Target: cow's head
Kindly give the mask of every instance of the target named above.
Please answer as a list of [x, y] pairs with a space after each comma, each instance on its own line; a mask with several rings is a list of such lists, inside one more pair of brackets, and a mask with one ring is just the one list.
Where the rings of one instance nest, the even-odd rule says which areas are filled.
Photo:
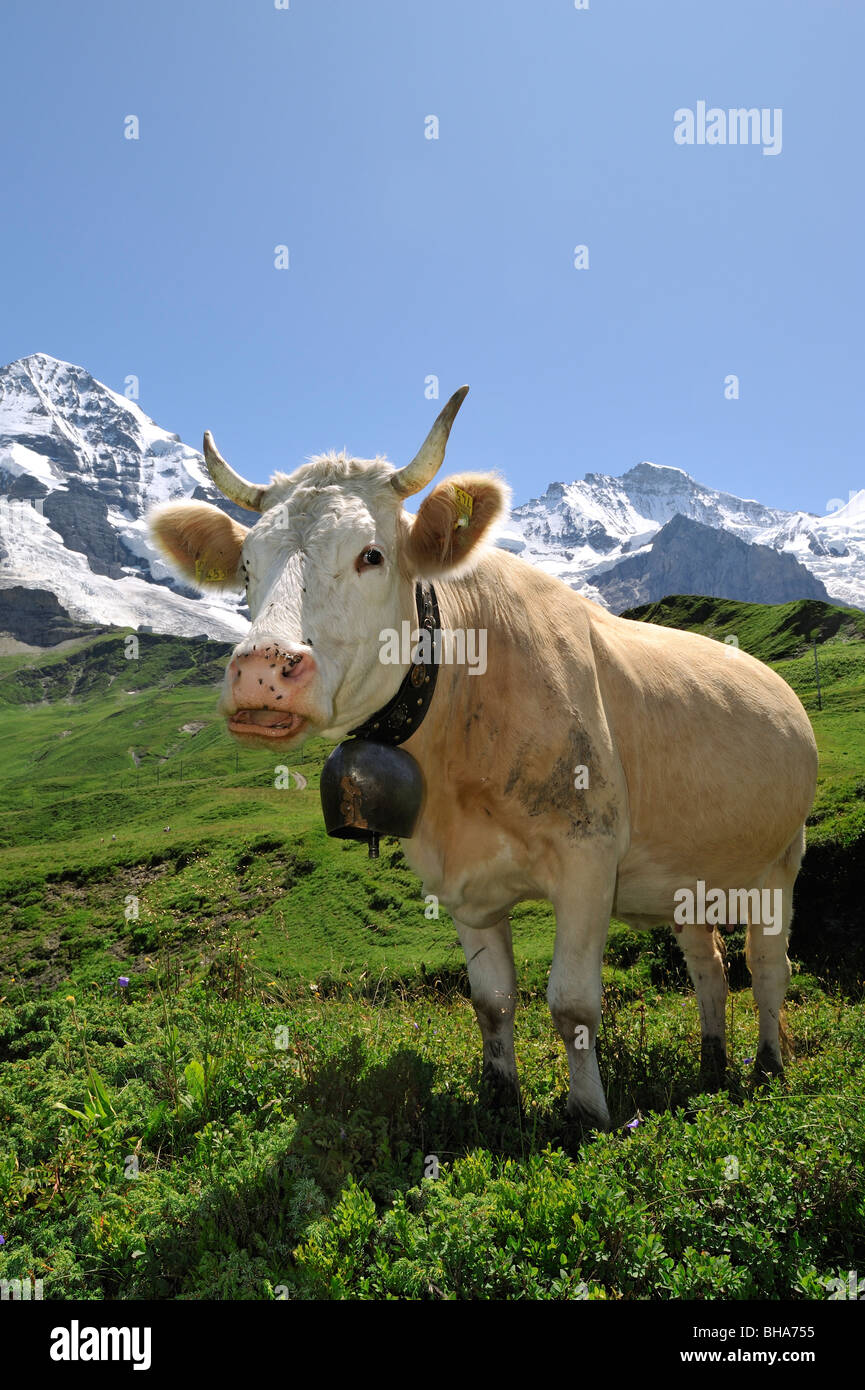
[[251, 528], [244, 528], [216, 507], [200, 502], [167, 503], [150, 515], [151, 534], [173, 568], [202, 588], [246, 589], [253, 625], [228, 664], [220, 707], [230, 732], [246, 743], [299, 743], [313, 731], [338, 740], [393, 697], [407, 668], [382, 662], [382, 631], [399, 630], [407, 618], [415, 628], [414, 582], [419, 578], [453, 577], [471, 567], [478, 557], [478, 544], [506, 506], [506, 488], [493, 475], [465, 474], [440, 482], [411, 517], [403, 508], [403, 499], [427, 486], [441, 466], [451, 425], [468, 389], [464, 386], [447, 402], [417, 456], [400, 470], [384, 459], [361, 460], [334, 455], [318, 456], [289, 475], [276, 474], [264, 488], [247, 483], [221, 458], [208, 432], [203, 445], [211, 477], [229, 499], [262, 516]]

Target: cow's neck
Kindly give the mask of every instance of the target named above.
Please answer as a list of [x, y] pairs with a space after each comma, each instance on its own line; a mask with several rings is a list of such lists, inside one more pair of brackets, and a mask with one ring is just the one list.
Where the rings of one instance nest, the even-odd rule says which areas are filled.
[[[507, 566], [512, 557], [493, 551], [463, 580], [436, 580], [442, 636], [435, 692], [422, 726], [403, 746], [424, 765], [428, 776], [440, 777], [451, 753], [470, 757], [473, 749], [494, 734], [493, 723], [501, 726], [501, 690], [519, 680], [519, 670], [527, 675], [534, 662], [530, 644], [535, 635], [529, 611]], [[486, 671], [469, 664], [465, 657], [477, 654], [485, 643]], [[448, 634], [457, 634], [458, 640], [449, 642]], [[463, 660], [447, 660], [458, 652]]]
[[351, 736], [393, 746], [403, 744], [420, 727], [428, 711], [436, 689], [438, 670], [436, 641], [440, 624], [439, 607], [435, 590], [431, 583], [420, 580], [415, 587], [415, 602], [418, 639], [416, 646], [417, 658], [409, 667], [393, 697], [360, 725], [349, 731]]
[[585, 653], [591, 651], [591, 605], [560, 582], [501, 550], [491, 550], [463, 580], [436, 582], [442, 628], [486, 633], [486, 670], [482, 675], [468, 664], [443, 661], [439, 668], [435, 695], [421, 729], [403, 745], [421, 764], [428, 779], [464, 781], [492, 761], [499, 767], [503, 756], [516, 755], [527, 739], [552, 748], [560, 738], [566, 742], [573, 725], [575, 701], [585, 709], [597, 698]]

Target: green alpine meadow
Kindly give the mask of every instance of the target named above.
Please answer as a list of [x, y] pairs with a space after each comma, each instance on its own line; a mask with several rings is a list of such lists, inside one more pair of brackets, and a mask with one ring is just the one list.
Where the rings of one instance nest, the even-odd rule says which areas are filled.
[[786, 1018], [795, 1050], [784, 1080], [751, 1082], [758, 1028], [740, 928], [724, 931], [729, 981], [727, 1082], [713, 1094], [700, 1085], [700, 1027], [694, 991], [671, 929], [636, 932], [613, 920], [605, 955], [603, 1017], [597, 1052], [614, 1125], [608, 1134], [583, 1129], [564, 1115], [568, 1067], [545, 1000], [555, 926], [549, 905], [524, 902], [512, 915], [520, 995], [515, 1034], [523, 1103], [483, 1104], [480, 1047], [462, 952], [448, 914], [424, 894], [395, 840], [384, 840], [378, 862], [355, 843], [326, 837], [317, 786], [329, 745], [314, 739], [282, 766], [277, 753], [235, 747], [215, 710], [228, 645], [117, 630], [0, 658], [0, 1281], [41, 1281], [44, 1299], [299, 1300], [826, 1300], [865, 1293], [865, 960], [861, 900], [865, 869], [865, 613], [812, 600], [769, 606], [679, 595], [625, 616], [702, 633], [767, 661], [796, 691], [814, 724], [821, 773], [796, 900]]

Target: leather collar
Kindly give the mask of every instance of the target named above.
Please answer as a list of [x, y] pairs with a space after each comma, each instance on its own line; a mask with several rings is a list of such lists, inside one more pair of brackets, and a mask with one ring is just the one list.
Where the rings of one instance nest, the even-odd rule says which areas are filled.
[[434, 693], [437, 675], [436, 649], [438, 645], [435, 635], [440, 625], [439, 609], [435, 591], [431, 583], [418, 581], [415, 592], [419, 631], [425, 629], [430, 633], [428, 642], [420, 643], [420, 656], [427, 647], [431, 660], [413, 663], [393, 698], [361, 725], [349, 731], [349, 736], [394, 746], [403, 743], [415, 732], [425, 717]]

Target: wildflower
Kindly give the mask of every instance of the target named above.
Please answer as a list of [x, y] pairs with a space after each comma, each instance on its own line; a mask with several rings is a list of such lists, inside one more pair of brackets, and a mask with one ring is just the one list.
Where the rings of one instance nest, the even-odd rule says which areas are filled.
[[0, 1236], [0, 1246], [5, 1245], [5, 1238], [1, 1233]]
[[754, 1063], [755, 1059], [754, 1057], [747, 1057], [743, 1059], [743, 1065], [748, 1065]]
[[120, 988], [127, 988], [129, 984], [129, 977], [122, 976], [118, 978], [117, 983]]
[[74, 995], [70, 995], [65, 997], [67, 1002], [75, 1002], [75, 997]]
[[626, 1124], [625, 1128], [632, 1130], [636, 1129], [641, 1122], [638, 1116], [630, 1121]]

